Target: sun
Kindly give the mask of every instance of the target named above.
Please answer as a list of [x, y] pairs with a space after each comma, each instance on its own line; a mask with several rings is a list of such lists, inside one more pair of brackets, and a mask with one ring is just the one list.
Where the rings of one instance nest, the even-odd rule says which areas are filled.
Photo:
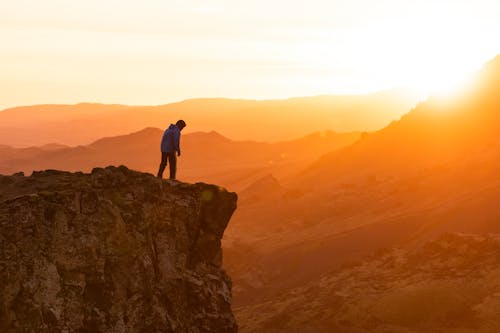
[[475, 43], [464, 43], [464, 37], [469, 35], [482, 36], [481, 24], [464, 25], [461, 17], [447, 18], [444, 22], [441, 16], [422, 16], [418, 17], [395, 18], [367, 25], [346, 29], [341, 37], [334, 32], [324, 31], [316, 42], [312, 41], [305, 42], [301, 47], [286, 53], [295, 56], [293, 60], [312, 72], [325, 74], [317, 81], [323, 91], [336, 91], [341, 90], [356, 93], [363, 93], [398, 88], [412, 91], [423, 97], [436, 94], [449, 95], [463, 87], [472, 75], [491, 57], [497, 53], [491, 48], [484, 46], [479, 36]]
[[389, 76], [395, 82], [426, 94], [450, 95], [464, 87], [473, 75], [488, 58], [480, 47], [473, 45], [464, 45], [462, 37], [472, 33], [481, 36], [480, 32], [469, 25], [463, 25], [462, 21], [457, 18], [444, 21], [440, 18], [430, 18], [424, 22], [394, 22], [382, 27], [378, 35], [384, 48], [384, 52], [388, 60], [381, 61]]
[[458, 93], [464, 89], [470, 81], [475, 70], [469, 68], [474, 66], [457, 65], [456, 67], [452, 66], [446, 66], [446, 64], [437, 64], [433, 62], [425, 65], [425, 70], [408, 73], [408, 80], [404, 81], [408, 87], [414, 91], [423, 95], [437, 95], [443, 97], [450, 97]]

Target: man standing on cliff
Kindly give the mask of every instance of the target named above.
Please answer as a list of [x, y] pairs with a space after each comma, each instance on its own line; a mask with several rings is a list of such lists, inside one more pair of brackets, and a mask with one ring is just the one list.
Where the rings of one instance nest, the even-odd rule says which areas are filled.
[[164, 170], [168, 161], [170, 169], [170, 175], [169, 179], [174, 180], [176, 179], [176, 175], [177, 157], [181, 155], [180, 146], [180, 137], [182, 129], [186, 127], [186, 123], [182, 120], [178, 120], [175, 125], [171, 124], [165, 131], [162, 138], [161, 145], [161, 161], [158, 172], [157, 177], [161, 179], [163, 175]]

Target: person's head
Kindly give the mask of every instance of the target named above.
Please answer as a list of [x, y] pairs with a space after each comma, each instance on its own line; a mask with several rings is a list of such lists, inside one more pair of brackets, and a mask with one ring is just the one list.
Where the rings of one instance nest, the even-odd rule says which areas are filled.
[[186, 127], [186, 124], [184, 120], [179, 120], [176, 122], [176, 126], [181, 130], [185, 127]]

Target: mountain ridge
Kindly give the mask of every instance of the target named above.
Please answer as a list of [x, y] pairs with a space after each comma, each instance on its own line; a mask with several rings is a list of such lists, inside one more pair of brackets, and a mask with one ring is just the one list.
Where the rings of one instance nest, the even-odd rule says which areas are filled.
[[[284, 142], [271, 143], [252, 141], [236, 141], [223, 136], [216, 131], [183, 134], [181, 146], [183, 154], [179, 160], [179, 176], [189, 181], [206, 181], [220, 184], [224, 186], [239, 189], [272, 169], [284, 173], [290, 174], [323, 153], [350, 143], [358, 139], [360, 133], [340, 133], [326, 132]], [[1, 148], [0, 165], [0, 173], [10, 174], [21, 171], [28, 173], [34, 170], [47, 169], [61, 169], [71, 171], [90, 171], [93, 167], [100, 166], [126, 164], [135, 169], [155, 174], [158, 168], [160, 151], [159, 147], [163, 130], [149, 127], [130, 134], [99, 139], [86, 146], [71, 147], [48, 151], [36, 147], [28, 149]]]
[[39, 145], [51, 142], [58, 142], [69, 146], [87, 144], [102, 137], [121, 135], [139, 130], [146, 127], [165, 127], [179, 119], [185, 119], [188, 124], [186, 131], [201, 131], [208, 128], [237, 140], [251, 140], [275, 142], [306, 135], [312, 132], [330, 129], [340, 132], [371, 130], [381, 127], [414, 105], [415, 99], [400, 96], [396, 91], [351, 96], [305, 97], [283, 100], [192, 99], [181, 102], [155, 106], [130, 106], [82, 103], [73, 105], [48, 105], [12, 108], [0, 112], [0, 143], [17, 147]]

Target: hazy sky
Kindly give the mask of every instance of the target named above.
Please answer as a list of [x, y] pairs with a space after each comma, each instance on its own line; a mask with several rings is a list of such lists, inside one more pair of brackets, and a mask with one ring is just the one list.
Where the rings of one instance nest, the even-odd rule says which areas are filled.
[[305, 1], [283, 0], [235, 0], [205, 1], [181, 0], [0, 0], [0, 107], [42, 103], [74, 103], [79, 101], [137, 104], [159, 104], [194, 97], [278, 98], [319, 94], [368, 92], [393, 87], [406, 86], [425, 91], [446, 87], [500, 52], [500, 1], [496, 0], [431, 0], [311, 0]]

